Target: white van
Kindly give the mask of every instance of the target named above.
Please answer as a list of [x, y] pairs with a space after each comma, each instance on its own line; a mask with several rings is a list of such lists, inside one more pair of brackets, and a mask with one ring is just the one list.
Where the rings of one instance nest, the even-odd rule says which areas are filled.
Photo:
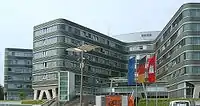
[[169, 105], [170, 106], [192, 106], [190, 101], [188, 100], [174, 100], [176, 101], [171, 101]]

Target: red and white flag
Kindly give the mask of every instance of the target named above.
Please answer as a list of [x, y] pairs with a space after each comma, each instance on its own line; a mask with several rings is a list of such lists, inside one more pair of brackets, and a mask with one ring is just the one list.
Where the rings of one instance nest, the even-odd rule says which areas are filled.
[[156, 57], [154, 54], [154, 56], [148, 59], [148, 65], [147, 70], [148, 68], [148, 80], [150, 83], [154, 83], [156, 80], [156, 73], [155, 75], [156, 71], [155, 73], [156, 67]]

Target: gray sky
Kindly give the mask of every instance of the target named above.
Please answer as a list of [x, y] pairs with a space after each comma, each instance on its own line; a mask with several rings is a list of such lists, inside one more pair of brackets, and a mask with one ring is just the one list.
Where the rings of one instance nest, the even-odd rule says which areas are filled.
[[48, 21], [58, 18], [63, 18], [67, 19], [105, 34], [110, 33], [110, 36], [115, 35], [143, 31], [162, 30], [167, 23], [174, 14], [183, 3], [192, 2], [200, 2], [200, 0], [0, 0], [0, 37], [1, 35], [0, 44], [0, 84], [3, 84], [3, 77], [4, 53], [4, 49], [13, 47], [22, 48], [32, 48], [33, 26]]

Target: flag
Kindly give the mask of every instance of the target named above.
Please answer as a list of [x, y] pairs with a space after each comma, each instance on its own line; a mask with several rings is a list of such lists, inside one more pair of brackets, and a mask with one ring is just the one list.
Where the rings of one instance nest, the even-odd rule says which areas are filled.
[[148, 72], [148, 80], [150, 83], [154, 83], [156, 80], [155, 69], [156, 71], [156, 57], [154, 54], [154, 56], [148, 59], [148, 68], [147, 66]]
[[144, 83], [145, 81], [145, 66], [146, 60], [146, 56], [144, 56], [140, 61], [139, 59], [139, 64], [137, 68], [138, 78], [138, 83]]
[[128, 85], [133, 85], [134, 84], [135, 76], [135, 57], [131, 57], [128, 62]]
[[133, 95], [129, 96], [128, 97], [128, 106], [134, 106], [134, 99]]

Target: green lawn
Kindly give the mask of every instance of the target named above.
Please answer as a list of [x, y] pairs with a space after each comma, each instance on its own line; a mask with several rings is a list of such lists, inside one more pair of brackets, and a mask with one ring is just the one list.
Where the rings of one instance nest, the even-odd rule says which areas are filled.
[[[168, 99], [168, 98], [163, 99], [165, 98], [160, 99], [159, 97], [158, 101], [158, 105], [156, 106], [169, 106], [169, 102], [175, 100], [199, 100], [200, 102], [200, 99], [188, 99], [176, 98], [172, 98]], [[155, 106], [156, 104], [156, 100], [151, 98], [149, 98], [148, 101], [148, 105], [147, 106]], [[138, 106], [146, 106], [146, 101], [145, 99], [141, 99], [138, 104]]]
[[22, 100], [21, 103], [24, 104], [43, 104], [45, 102], [42, 100]]

